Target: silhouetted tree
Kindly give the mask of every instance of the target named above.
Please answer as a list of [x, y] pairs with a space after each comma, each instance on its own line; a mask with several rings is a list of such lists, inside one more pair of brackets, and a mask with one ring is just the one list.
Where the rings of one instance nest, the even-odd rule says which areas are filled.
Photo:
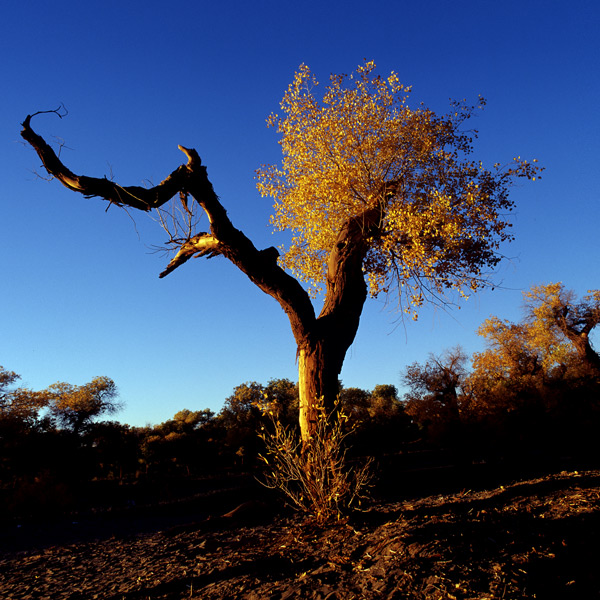
[[431, 354], [425, 365], [414, 363], [406, 368], [404, 382], [410, 390], [404, 395], [409, 414], [417, 414], [422, 410], [419, 405], [427, 405], [425, 412], [432, 418], [441, 418], [445, 420], [455, 421], [459, 419], [459, 405], [458, 398], [461, 386], [466, 374], [465, 364], [467, 357], [462, 348], [458, 347], [454, 349], [445, 351], [442, 355], [438, 356]]
[[138, 461], [140, 457], [140, 440], [137, 430], [128, 425], [113, 421], [100, 421], [89, 426], [85, 436], [85, 443], [90, 450], [90, 468], [88, 474], [88, 479], [95, 475], [99, 477], [122, 480], [127, 476], [134, 476], [139, 467]]
[[462, 394], [462, 387], [467, 373], [466, 368], [467, 357], [461, 347], [448, 350], [438, 356], [431, 354], [425, 365], [414, 363], [406, 368], [403, 381], [409, 390], [405, 393], [406, 412], [417, 423], [421, 426], [427, 428], [429, 435], [435, 438], [447, 441], [457, 433], [457, 428], [460, 422], [460, 402], [459, 398]]
[[369, 418], [369, 408], [371, 399], [371, 395], [368, 391], [358, 388], [352, 387], [346, 388], [341, 386], [340, 393], [340, 400], [341, 406], [353, 424], [360, 425]]
[[175, 414], [173, 418], [152, 427], [142, 428], [139, 432], [140, 453], [148, 473], [162, 475], [184, 473], [189, 475], [193, 472], [210, 471], [215, 467], [215, 460], [219, 452], [218, 446], [223, 443], [221, 434], [215, 426], [216, 419], [213, 411], [206, 409], [195, 411], [184, 409]]

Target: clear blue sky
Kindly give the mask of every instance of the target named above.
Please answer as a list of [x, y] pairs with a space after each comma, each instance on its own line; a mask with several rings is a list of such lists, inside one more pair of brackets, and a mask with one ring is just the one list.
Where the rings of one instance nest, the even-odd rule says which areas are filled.
[[4, 2], [0, 11], [1, 74], [0, 163], [2, 290], [0, 297], [0, 364], [21, 374], [25, 384], [38, 389], [60, 380], [80, 385], [101, 374], [115, 379], [126, 407], [118, 419], [135, 425], [165, 421], [181, 408], [218, 410], [235, 385], [252, 379], [264, 383], [279, 376], [297, 380], [293, 339], [284, 312], [223, 259], [193, 260], [161, 281], [157, 278], [167, 259], [148, 250], [163, 241], [163, 232], [143, 214], [128, 214], [35, 177], [39, 162], [33, 151], [20, 143], [19, 127], [26, 114], [66, 104], [69, 118], [37, 117], [33, 126], [45, 136], [64, 139], [63, 161], [77, 174], [113, 175], [120, 184], [157, 183], [185, 160], [176, 145], [195, 147], [208, 167], [210, 177], [234, 223], [262, 248], [282, 241], [267, 228], [271, 205], [255, 191], [254, 169], [280, 159], [276, 133], [264, 126], [299, 64], [305, 61], [323, 82], [331, 72], [350, 72], [365, 58], [374, 60], [383, 75], [394, 69], [404, 84], [413, 86], [413, 99], [444, 112], [450, 98], [488, 98], [488, 107], [476, 120], [481, 135], [476, 156], [489, 165], [519, 156], [538, 159], [547, 168], [542, 179], [513, 189], [515, 242], [503, 249], [508, 258], [496, 275], [501, 287], [474, 297], [458, 311], [423, 310], [419, 322], [402, 325], [381, 301], [369, 301], [341, 375], [344, 385], [371, 389], [380, 382], [401, 386], [400, 372], [406, 365], [460, 343], [470, 353], [483, 347], [474, 330], [491, 314], [518, 320], [522, 291], [539, 282], [562, 281], [580, 295], [599, 286], [600, 149], [600, 2], [590, 1], [352, 1], [125, 1], [48, 1]]

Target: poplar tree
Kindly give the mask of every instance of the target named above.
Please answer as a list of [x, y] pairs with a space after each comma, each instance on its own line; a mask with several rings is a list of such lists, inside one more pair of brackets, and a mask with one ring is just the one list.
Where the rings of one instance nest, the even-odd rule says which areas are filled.
[[[464, 125], [485, 103], [481, 97], [476, 105], [455, 101], [447, 114], [439, 115], [422, 105], [412, 108], [407, 102], [410, 89], [403, 86], [394, 72], [385, 78], [375, 74], [375, 63], [366, 61], [351, 75], [332, 75], [321, 96], [316, 78], [307, 66], [301, 65], [281, 102], [281, 115], [271, 115], [267, 121], [278, 130], [283, 157], [280, 165], [262, 166], [258, 171], [258, 191], [274, 198], [273, 227], [292, 233], [289, 247], [257, 249], [247, 236], [233, 225], [219, 199], [196, 150], [179, 147], [188, 160], [155, 187], [124, 186], [110, 180], [73, 174], [50, 147], [31, 127], [32, 114], [23, 123], [22, 137], [35, 149], [49, 173], [68, 188], [87, 197], [97, 196], [115, 205], [147, 211], [158, 210], [175, 255], [160, 276], [167, 275], [192, 257], [223, 256], [239, 268], [254, 284], [277, 301], [288, 316], [297, 347], [302, 438], [306, 444], [315, 430], [320, 408], [331, 409], [338, 393], [338, 379], [347, 350], [354, 340], [365, 301], [381, 294], [393, 294], [401, 308], [415, 318], [423, 303], [443, 300], [453, 290], [465, 297], [490, 283], [489, 276], [499, 261], [498, 247], [511, 238], [507, 216], [513, 206], [508, 190], [517, 177], [535, 178], [540, 170], [538, 166], [516, 157], [509, 166], [487, 168], [471, 158], [476, 132]], [[311, 298], [323, 292], [324, 306], [317, 315]], [[208, 231], [198, 231], [200, 212], [208, 217]]]

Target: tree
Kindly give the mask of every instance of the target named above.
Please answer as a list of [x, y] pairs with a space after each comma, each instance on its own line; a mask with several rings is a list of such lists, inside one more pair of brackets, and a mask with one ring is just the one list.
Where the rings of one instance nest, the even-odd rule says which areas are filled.
[[352, 424], [360, 424], [370, 417], [369, 410], [371, 399], [371, 395], [368, 391], [358, 388], [352, 387], [348, 388], [342, 387], [339, 393], [340, 403]]
[[536, 333], [540, 341], [546, 341], [546, 345], [564, 347], [566, 342], [570, 343], [580, 359], [596, 376], [600, 376], [600, 355], [594, 350], [589, 337], [591, 332], [600, 322], [600, 290], [589, 290], [587, 295], [577, 304], [574, 291], [565, 289], [561, 282], [544, 285], [533, 286], [529, 292], [524, 293], [526, 316], [526, 321]]
[[187, 433], [190, 433], [207, 424], [214, 418], [214, 413], [209, 409], [205, 409], [196, 411], [192, 411], [188, 409], [183, 409], [174, 415], [173, 420], [176, 430]]
[[600, 318], [599, 292], [593, 290], [580, 302], [576, 302], [575, 294], [559, 283], [532, 286], [530, 291], [524, 292], [524, 318], [517, 323], [491, 316], [478, 328], [478, 333], [485, 339], [487, 348], [473, 356], [473, 370], [465, 382], [469, 392], [463, 405], [463, 414], [480, 429], [485, 427], [489, 441], [495, 437], [522, 452], [525, 448], [554, 452], [561, 448], [580, 448], [596, 437], [598, 384], [597, 356], [589, 339], [589, 334]]
[[133, 475], [139, 467], [140, 449], [140, 443], [138, 431], [128, 425], [113, 421], [102, 421], [93, 423], [86, 432], [85, 442], [88, 447], [93, 449], [89, 458], [89, 465], [86, 477], [98, 476], [122, 480], [127, 475]]
[[492, 410], [514, 410], [524, 401], [530, 402], [535, 398], [547, 397], [549, 392], [548, 384], [579, 376], [582, 366], [597, 377], [600, 373], [600, 358], [591, 345], [589, 334], [600, 321], [600, 290], [591, 290], [581, 303], [576, 303], [574, 292], [565, 289], [561, 282], [534, 286], [529, 291], [523, 293], [525, 317], [520, 323], [514, 323], [491, 316], [478, 328], [478, 334], [485, 338], [488, 348], [480, 353], [475, 353], [473, 359], [473, 372], [469, 378], [469, 384], [473, 391], [472, 410], [478, 408], [484, 412]]
[[2, 366], [0, 366], [0, 402], [4, 402], [10, 393], [8, 388], [14, 384], [20, 377], [15, 372], [9, 371]]
[[179, 411], [170, 419], [158, 425], [139, 430], [141, 455], [148, 471], [167, 473], [183, 469], [189, 476], [193, 470], [212, 468], [216, 453], [216, 442], [212, 441], [211, 428], [215, 421], [215, 414], [209, 409], [195, 411], [184, 409]]
[[[351, 76], [333, 75], [321, 101], [314, 93], [318, 83], [306, 65], [301, 66], [282, 101], [283, 118], [273, 114], [269, 119], [281, 135], [283, 165], [262, 167], [258, 172], [260, 192], [275, 198], [274, 226], [293, 231], [292, 244], [280, 258], [277, 248], [257, 249], [244, 233], [234, 227], [213, 188], [197, 151], [179, 146], [188, 160], [155, 187], [122, 186], [112, 181], [73, 174], [31, 126], [32, 114], [23, 121], [22, 137], [35, 149], [48, 172], [68, 188], [87, 196], [98, 196], [116, 205], [147, 211], [158, 209], [175, 255], [161, 275], [166, 275], [194, 256], [224, 256], [248, 276], [253, 283], [276, 300], [288, 316], [297, 347], [299, 375], [300, 427], [305, 444], [317, 427], [319, 401], [333, 408], [338, 391], [338, 378], [347, 350], [354, 340], [366, 296], [396, 291], [401, 305], [415, 314], [424, 301], [437, 299], [453, 289], [465, 295], [487, 284], [488, 271], [498, 264], [498, 244], [510, 239], [505, 215], [513, 206], [507, 195], [511, 182], [518, 177], [534, 178], [540, 168], [518, 158], [510, 168], [489, 170], [469, 158], [476, 133], [461, 130], [464, 124], [485, 101], [473, 107], [457, 101], [448, 115], [438, 115], [423, 106], [411, 110], [406, 102], [409, 89], [402, 86], [393, 72], [386, 80], [374, 74], [374, 62], [365, 62]], [[317, 317], [310, 294], [325, 286], [325, 301]], [[197, 232], [197, 209], [208, 215], [209, 232]], [[164, 207], [175, 196], [169, 217]], [[289, 267], [298, 279], [284, 271]]]
[[406, 411], [419, 425], [429, 427], [433, 436], [445, 436], [449, 433], [453, 433], [460, 421], [460, 411], [459, 400], [463, 395], [463, 387], [466, 376], [466, 366], [467, 357], [461, 346], [445, 351], [442, 355], [438, 356], [431, 354], [425, 365], [414, 363], [406, 368], [404, 376], [404, 383], [410, 389], [405, 393]]
[[121, 408], [120, 404], [116, 401], [118, 391], [113, 380], [107, 377], [96, 377], [90, 382], [81, 386], [77, 386], [62, 382], [58, 382], [49, 386], [46, 391], [49, 401], [49, 409], [51, 414], [61, 426], [77, 434], [91, 423], [93, 419], [101, 415], [113, 414]]
[[389, 419], [404, 410], [398, 398], [398, 390], [394, 385], [388, 384], [377, 384], [371, 393], [371, 405], [369, 409], [369, 414], [371, 418], [382, 421]]
[[[13, 483], [21, 477], [38, 469], [41, 462], [39, 448], [39, 433], [44, 424], [40, 418], [40, 413], [47, 403], [43, 393], [33, 391], [16, 385], [20, 377], [17, 373], [8, 370], [0, 365], [0, 482], [8, 483], [12, 478]], [[41, 455], [46, 457], [47, 453]]]
[[395, 386], [387, 384], [378, 384], [371, 392], [357, 388], [340, 388], [340, 403], [342, 411], [347, 417], [349, 427], [352, 431], [352, 456], [373, 456], [398, 451], [413, 435], [411, 418], [406, 415], [403, 404], [398, 398], [398, 392]]
[[254, 429], [254, 426], [261, 418], [262, 413], [261, 408], [265, 399], [265, 393], [263, 384], [255, 382], [248, 382], [239, 385], [234, 388], [232, 395], [225, 399], [223, 408], [219, 415], [219, 419], [225, 424], [226, 428], [233, 430], [250, 425], [249, 429]]
[[293, 418], [298, 422], [298, 400], [297, 387], [290, 379], [272, 379], [266, 386], [256, 382], [248, 382], [235, 387], [232, 395], [225, 400], [223, 408], [217, 417], [218, 424], [224, 428], [225, 444], [240, 456], [254, 457], [258, 452], [256, 431], [265, 424], [264, 412], [268, 411], [282, 423], [286, 425], [290, 424]]
[[20, 379], [19, 375], [0, 366], [0, 434], [8, 428], [20, 430], [31, 428], [38, 422], [40, 411], [47, 406], [48, 401], [45, 391], [33, 391], [27, 388], [13, 386]]

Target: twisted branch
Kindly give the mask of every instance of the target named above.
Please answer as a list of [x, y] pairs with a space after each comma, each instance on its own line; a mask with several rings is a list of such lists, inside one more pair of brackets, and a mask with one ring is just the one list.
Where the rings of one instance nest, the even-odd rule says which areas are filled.
[[180, 166], [163, 181], [150, 189], [139, 186], [130, 186], [124, 187], [105, 178], [98, 178], [76, 175], [65, 166], [50, 146], [31, 127], [31, 119], [38, 114], [53, 113], [63, 116], [56, 111], [39, 111], [26, 117], [22, 125], [21, 135], [34, 149], [41, 159], [46, 171], [60, 181], [64, 186], [89, 198], [94, 197], [101, 197], [119, 206], [129, 206], [146, 212], [163, 205], [179, 192], [182, 186], [186, 172], [186, 166]]

